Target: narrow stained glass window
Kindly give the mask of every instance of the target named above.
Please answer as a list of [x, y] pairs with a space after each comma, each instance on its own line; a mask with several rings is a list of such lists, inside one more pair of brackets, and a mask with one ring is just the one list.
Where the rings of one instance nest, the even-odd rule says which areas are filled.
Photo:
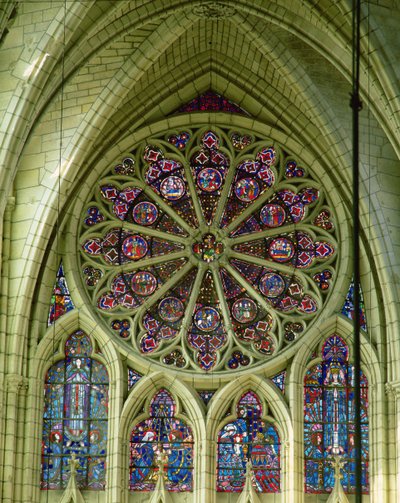
[[254, 473], [253, 483], [256, 491], [266, 493], [275, 493], [280, 491], [280, 441], [278, 432], [272, 423], [262, 419], [263, 412], [261, 403], [257, 395], [253, 391], [249, 391], [240, 398], [236, 409], [237, 419], [226, 424], [220, 431], [218, 435], [217, 456], [217, 492], [241, 492], [244, 485], [247, 459], [251, 461]]
[[182, 420], [175, 417], [176, 411], [175, 401], [167, 390], [161, 388], [150, 401], [149, 417], [135, 426], [131, 434], [130, 449], [131, 453], [130, 460], [130, 490], [137, 491], [151, 491], [155, 489], [159, 473], [159, 461], [162, 457], [165, 461], [164, 474], [165, 486], [168, 491], [175, 492], [193, 491], [193, 437], [191, 428]]
[[89, 337], [79, 329], [69, 337], [65, 345], [65, 359], [59, 361], [50, 367], [45, 379], [42, 460], [42, 472], [41, 485], [42, 489], [64, 489], [68, 483], [70, 472], [69, 460], [74, 452], [79, 463], [77, 471], [77, 483], [80, 488], [99, 490], [105, 489], [105, 468], [107, 436], [108, 400], [108, 374], [104, 365], [91, 357], [93, 349]]
[[[305, 492], [310, 493], [322, 493], [331, 492], [334, 485], [334, 471], [329, 460], [335, 455], [339, 455], [345, 462], [342, 472], [342, 485], [345, 493], [355, 493], [355, 460], [354, 437], [355, 432], [354, 397], [354, 366], [348, 363], [349, 352], [347, 345], [339, 335], [331, 335], [325, 342], [322, 348], [322, 361], [307, 371], [304, 382], [304, 434], [305, 456]], [[367, 494], [369, 489], [368, 474], [368, 384], [366, 376], [361, 372], [361, 399], [362, 461], [362, 491]]]
[[128, 368], [128, 390], [131, 390], [143, 376], [139, 373], [130, 368]]
[[65, 276], [62, 262], [60, 262], [59, 268], [57, 274], [52, 293], [51, 301], [48, 319], [48, 326], [52, 325], [54, 322], [64, 314], [70, 311], [75, 307], [72, 301], [71, 297], [66, 280]]
[[[350, 320], [354, 320], [354, 282], [352, 281], [349, 288], [345, 301], [342, 308], [342, 314], [349, 318]], [[360, 309], [359, 313], [360, 321], [360, 327], [365, 331], [367, 331], [367, 326], [365, 308], [362, 291], [360, 285]]]

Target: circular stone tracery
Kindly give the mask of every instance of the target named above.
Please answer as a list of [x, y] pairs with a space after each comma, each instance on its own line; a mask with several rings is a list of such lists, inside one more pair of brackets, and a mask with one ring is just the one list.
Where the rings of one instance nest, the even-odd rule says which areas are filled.
[[[333, 217], [323, 190], [305, 166], [301, 166], [283, 147], [266, 138], [255, 139], [254, 134], [245, 130], [229, 131], [223, 128], [174, 131], [136, 146], [127, 158], [116, 163], [111, 173], [100, 180], [82, 218], [81, 254], [84, 283], [98, 312], [105, 319], [113, 337], [130, 343], [134, 353], [166, 365], [175, 365], [178, 369], [228, 370], [240, 367], [234, 355], [240, 354], [247, 366], [263, 363], [303, 336], [307, 326], [317, 317], [335, 280], [336, 244]], [[114, 326], [116, 317], [123, 319], [132, 329], [120, 333]], [[96, 281], [87, 281], [88, 270], [98, 270]], [[299, 327], [294, 337], [288, 327]], [[179, 359], [170, 358], [172, 354], [182, 355]], [[171, 141], [184, 136], [184, 142]]]

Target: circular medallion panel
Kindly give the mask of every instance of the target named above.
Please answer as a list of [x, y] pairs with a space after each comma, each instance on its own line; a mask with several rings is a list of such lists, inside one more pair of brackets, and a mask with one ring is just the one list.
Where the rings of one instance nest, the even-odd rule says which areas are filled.
[[123, 241], [122, 246], [122, 251], [125, 256], [131, 260], [138, 260], [142, 258], [147, 254], [148, 248], [148, 244], [146, 240], [142, 237], [138, 235], [132, 235], [134, 236], [129, 236]]
[[286, 215], [284, 208], [278, 204], [266, 204], [262, 209], [260, 213], [260, 219], [262, 223], [268, 227], [273, 228], [279, 227], [283, 225], [285, 221]]
[[267, 297], [274, 298], [278, 297], [284, 292], [285, 288], [285, 282], [281, 275], [274, 273], [267, 273], [260, 278], [259, 286], [261, 293]]
[[184, 306], [181, 300], [175, 297], [167, 297], [161, 301], [158, 307], [158, 312], [161, 318], [165, 321], [173, 323], [181, 319], [184, 314]]
[[199, 173], [197, 177], [197, 184], [200, 189], [206, 192], [213, 192], [217, 190], [221, 187], [223, 181], [222, 176], [218, 170], [213, 168], [203, 168]]
[[194, 318], [194, 322], [197, 328], [205, 332], [210, 332], [214, 330], [219, 326], [220, 322], [220, 316], [217, 310], [211, 307], [206, 306], [201, 308], [195, 313]]
[[253, 178], [242, 178], [236, 183], [235, 188], [235, 194], [237, 198], [241, 201], [246, 203], [251, 202], [256, 199], [259, 195], [260, 191], [260, 187], [257, 181]]
[[160, 186], [160, 191], [163, 196], [168, 200], [173, 201], [179, 200], [185, 193], [185, 185], [181, 178], [174, 176], [169, 176], [163, 180]]
[[133, 292], [141, 296], [148, 296], [152, 294], [156, 290], [157, 286], [157, 281], [154, 275], [147, 271], [141, 271], [134, 274], [132, 278], [131, 285]]
[[249, 323], [255, 319], [257, 315], [257, 306], [255, 302], [251, 299], [247, 298], [242, 298], [235, 301], [232, 306], [232, 314], [235, 320], [242, 324]]
[[137, 204], [133, 209], [132, 213], [133, 219], [136, 224], [146, 226], [152, 225], [157, 219], [158, 215], [158, 211], [156, 206], [152, 203], [148, 201], [142, 201]]

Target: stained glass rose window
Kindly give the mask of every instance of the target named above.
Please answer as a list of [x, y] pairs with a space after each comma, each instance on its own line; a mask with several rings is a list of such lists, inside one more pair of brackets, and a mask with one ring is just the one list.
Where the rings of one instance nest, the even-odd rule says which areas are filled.
[[113, 337], [128, 345], [135, 354], [163, 365], [189, 370], [220, 371], [241, 368], [263, 363], [303, 336], [307, 326], [320, 314], [335, 278], [337, 247], [333, 211], [322, 186], [313, 176], [309, 168], [277, 142], [256, 136], [251, 131], [204, 127], [172, 131], [136, 145], [134, 149], [98, 181], [82, 214], [79, 244], [84, 283], [96, 311], [105, 321]]

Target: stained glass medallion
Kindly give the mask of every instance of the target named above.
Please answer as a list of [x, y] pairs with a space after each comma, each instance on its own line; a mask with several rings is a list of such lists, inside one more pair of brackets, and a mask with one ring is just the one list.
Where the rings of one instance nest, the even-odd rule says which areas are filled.
[[321, 213], [333, 221], [335, 216], [325, 192], [306, 166], [271, 139], [257, 137], [247, 129], [202, 128], [178, 130], [150, 138], [132, 149], [129, 156], [117, 162], [98, 182], [85, 206], [96, 220], [96, 225], [88, 225], [86, 210], [81, 219], [80, 245], [81, 267], [87, 292], [97, 313], [104, 319], [115, 340], [130, 346], [134, 354], [180, 370], [229, 371], [262, 364], [299, 339], [323, 309], [336, 278], [335, 272], [338, 250], [334, 227], [322, 226]]

